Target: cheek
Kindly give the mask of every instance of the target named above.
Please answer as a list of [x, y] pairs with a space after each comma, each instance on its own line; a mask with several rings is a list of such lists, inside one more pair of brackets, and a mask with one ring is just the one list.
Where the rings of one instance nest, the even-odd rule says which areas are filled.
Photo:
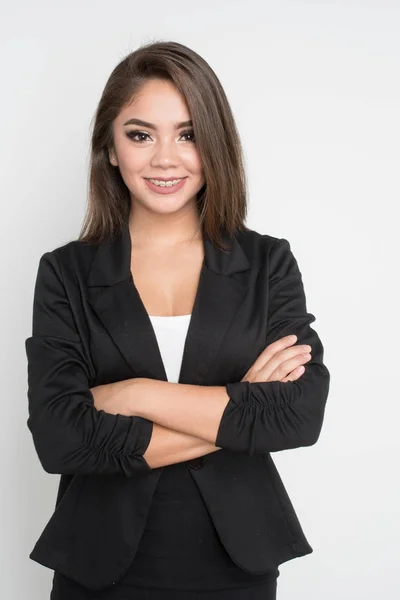
[[148, 164], [148, 158], [145, 152], [138, 152], [135, 148], [131, 147], [123, 147], [119, 153], [119, 165], [122, 176], [127, 178], [131, 178], [138, 174], [142, 172], [147, 168]]
[[200, 156], [196, 148], [191, 149], [186, 151], [182, 157], [183, 161], [186, 165], [193, 173], [197, 173], [201, 174], [202, 170], [202, 165], [201, 161]]

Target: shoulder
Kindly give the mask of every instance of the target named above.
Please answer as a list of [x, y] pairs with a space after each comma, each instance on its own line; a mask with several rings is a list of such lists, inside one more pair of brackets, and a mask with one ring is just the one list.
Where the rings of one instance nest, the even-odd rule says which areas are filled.
[[272, 249], [273, 253], [277, 251], [290, 251], [290, 245], [287, 239], [274, 236], [266, 233], [262, 233], [252, 229], [248, 229], [245, 231], [240, 231], [236, 233], [236, 238], [249, 258], [256, 255], [257, 257], [261, 254], [268, 259]]
[[256, 270], [262, 269], [267, 269], [269, 279], [279, 279], [290, 274], [297, 276], [300, 272], [299, 266], [296, 257], [293, 252], [290, 242], [285, 238], [281, 238], [249, 229], [245, 231], [240, 231], [237, 235], [237, 239], [249, 261]]
[[90, 268], [90, 266], [98, 248], [98, 244], [90, 244], [77, 240], [72, 240], [61, 245], [55, 247], [45, 252], [40, 259], [40, 264], [45, 263], [52, 267], [62, 279], [69, 278], [76, 279], [77, 274], [85, 276]]
[[244, 231], [240, 230], [236, 234], [239, 243], [246, 245], [251, 244], [255, 244], [262, 245], [268, 247], [272, 246], [279, 242], [282, 238], [277, 237], [248, 228]]

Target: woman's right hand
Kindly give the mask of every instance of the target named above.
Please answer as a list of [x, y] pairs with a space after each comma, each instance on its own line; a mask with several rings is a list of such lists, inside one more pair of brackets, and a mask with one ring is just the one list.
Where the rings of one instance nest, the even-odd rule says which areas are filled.
[[293, 346], [297, 340], [297, 336], [286, 336], [268, 345], [265, 349], [258, 357], [252, 366], [247, 372], [241, 381], [258, 382], [280, 381], [283, 382], [293, 381], [299, 378], [303, 373], [305, 369], [303, 365], [311, 359], [311, 347], [308, 345], [303, 345]]

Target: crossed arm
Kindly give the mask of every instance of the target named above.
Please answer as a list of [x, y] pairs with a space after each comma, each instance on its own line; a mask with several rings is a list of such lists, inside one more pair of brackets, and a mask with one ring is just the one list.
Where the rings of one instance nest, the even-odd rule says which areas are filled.
[[[265, 346], [288, 334], [296, 334], [299, 344], [308, 344], [312, 349], [312, 359], [303, 375], [296, 381], [283, 382], [279, 381], [238, 381], [221, 386], [204, 386], [181, 384], [143, 378], [127, 380], [123, 394], [125, 414], [137, 417], [141, 424], [153, 426], [153, 434], [143, 457], [152, 461], [167, 460], [168, 447], [185, 458], [186, 450], [193, 458], [199, 452], [198, 456], [221, 448], [253, 455], [312, 445], [317, 441], [323, 423], [324, 411], [329, 389], [330, 374], [323, 361], [324, 348], [318, 335], [311, 325], [316, 318], [307, 309], [301, 274], [288, 242], [282, 238], [271, 250], [269, 264], [268, 330], [265, 341]], [[172, 431], [160, 430], [159, 426]], [[109, 408], [112, 403], [108, 395]], [[193, 436], [191, 440], [182, 436]]]
[[128, 416], [137, 416], [153, 421], [152, 437], [143, 457], [151, 469], [188, 460], [219, 450], [215, 443], [221, 418], [229, 399], [225, 386], [202, 386], [174, 383], [143, 378], [139, 378], [91, 388], [97, 410], [103, 410], [112, 414], [122, 414]]
[[[270, 381], [235, 381], [222, 386], [200, 386], [140, 378], [89, 388], [93, 373], [87, 360], [87, 349], [79, 334], [64, 286], [58, 260], [54, 253], [45, 253], [40, 260], [34, 295], [32, 335], [25, 342], [28, 364], [28, 425], [40, 460], [46, 472], [62, 474], [121, 474], [130, 477], [155, 467], [182, 461], [222, 449], [254, 455], [311, 445], [317, 441], [322, 425], [329, 388], [330, 374], [323, 361], [323, 346], [315, 330], [310, 325], [316, 318], [307, 311], [301, 274], [287, 241], [282, 238], [271, 249], [269, 258], [268, 325], [265, 346], [288, 334], [296, 334], [298, 343], [311, 345], [313, 358], [301, 378], [292, 382]], [[113, 412], [111, 402], [119, 396], [122, 405]]]

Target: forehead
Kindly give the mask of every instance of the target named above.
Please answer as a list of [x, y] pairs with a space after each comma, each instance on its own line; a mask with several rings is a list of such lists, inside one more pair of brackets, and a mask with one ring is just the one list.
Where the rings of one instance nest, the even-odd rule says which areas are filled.
[[159, 123], [167, 121], [176, 122], [174, 121], [189, 119], [190, 117], [186, 101], [184, 97], [176, 88], [172, 82], [160, 80], [152, 80], [145, 83], [138, 94], [120, 111], [118, 118], [120, 120], [131, 117], [137, 117], [155, 123]]

